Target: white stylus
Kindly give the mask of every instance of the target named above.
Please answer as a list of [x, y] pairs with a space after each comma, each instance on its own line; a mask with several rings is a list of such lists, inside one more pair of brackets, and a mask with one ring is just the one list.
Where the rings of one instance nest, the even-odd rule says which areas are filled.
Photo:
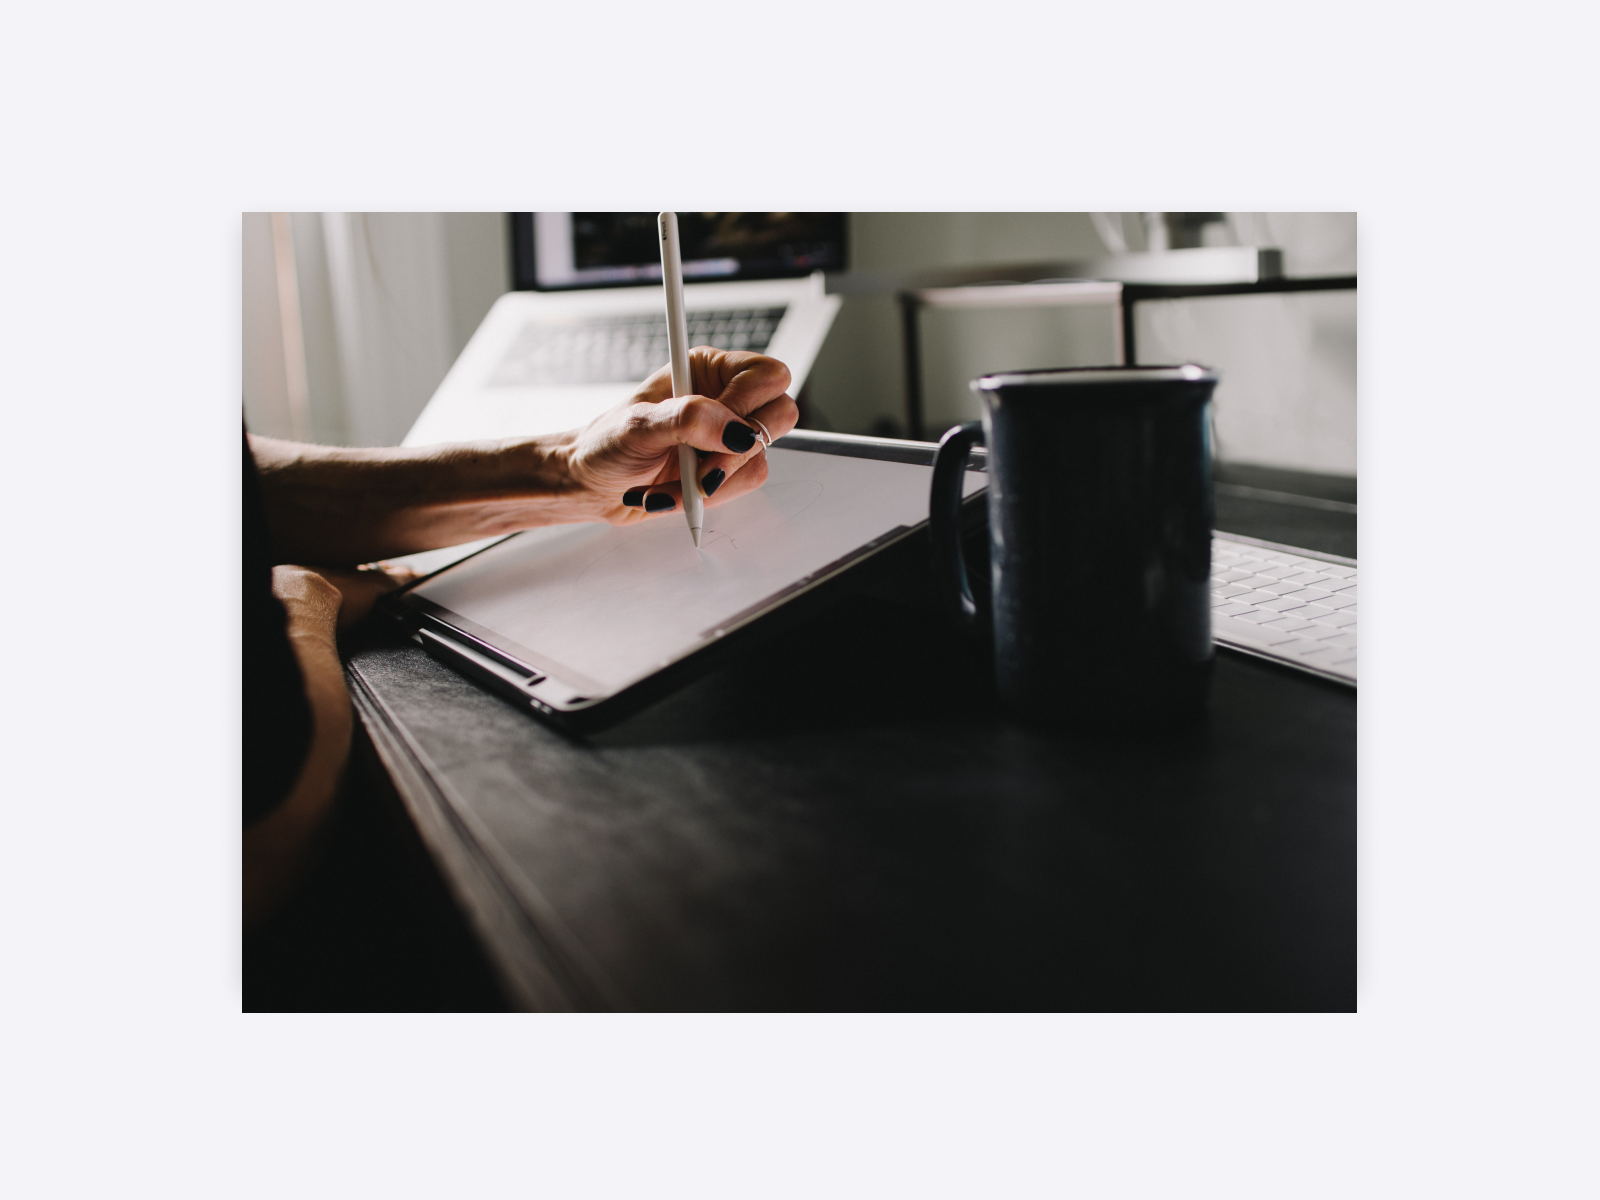
[[[661, 212], [658, 216], [673, 398], [693, 394], [688, 354], [689, 350], [683, 296], [682, 265], [677, 218], [674, 212]], [[704, 500], [698, 477], [698, 459], [695, 447], [679, 443], [678, 452], [684, 510], [695, 546], [701, 546]]]

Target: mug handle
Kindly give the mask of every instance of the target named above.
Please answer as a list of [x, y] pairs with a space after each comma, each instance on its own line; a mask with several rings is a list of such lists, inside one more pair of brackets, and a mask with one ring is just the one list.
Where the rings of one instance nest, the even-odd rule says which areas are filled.
[[974, 630], [979, 624], [979, 611], [970, 586], [961, 546], [960, 524], [963, 480], [968, 454], [973, 444], [984, 440], [982, 421], [971, 421], [948, 430], [940, 441], [934, 460], [929, 516], [935, 584], [947, 613], [960, 626]]

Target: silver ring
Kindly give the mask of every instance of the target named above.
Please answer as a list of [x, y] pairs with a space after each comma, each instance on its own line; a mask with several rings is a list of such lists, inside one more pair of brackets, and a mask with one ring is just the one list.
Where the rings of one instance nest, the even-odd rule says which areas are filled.
[[758, 440], [763, 442], [765, 448], [770, 449], [774, 440], [764, 424], [752, 417], [744, 418], [749, 421], [759, 429]]

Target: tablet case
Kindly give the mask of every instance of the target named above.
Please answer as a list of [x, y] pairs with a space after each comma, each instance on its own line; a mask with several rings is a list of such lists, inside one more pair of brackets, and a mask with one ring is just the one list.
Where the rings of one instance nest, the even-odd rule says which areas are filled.
[[[733, 657], [746, 653], [801, 621], [850, 585], [877, 571], [916, 570], [927, 557], [926, 521], [897, 527], [799, 579], [763, 602], [754, 613], [741, 613], [726, 634], [605, 698], [568, 697], [559, 708], [533, 692], [546, 682], [546, 672], [527, 659], [534, 656], [511, 639], [416, 594], [416, 589], [508, 540], [503, 538], [383, 599], [379, 611], [444, 664], [566, 732], [577, 735], [602, 729], [654, 702]], [[774, 444], [781, 449], [930, 466], [936, 446], [931, 443], [796, 430]], [[964, 501], [964, 525], [976, 529], [984, 523], [984, 493], [980, 489]], [[969, 459], [969, 470], [983, 471], [985, 458], [979, 447]]]

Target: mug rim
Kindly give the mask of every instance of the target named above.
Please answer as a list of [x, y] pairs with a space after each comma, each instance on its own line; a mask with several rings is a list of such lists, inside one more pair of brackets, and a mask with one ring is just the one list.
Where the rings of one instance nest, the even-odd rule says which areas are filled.
[[1142, 366], [1138, 365], [1035, 369], [994, 373], [974, 379], [969, 386], [973, 392], [990, 391], [1013, 386], [1049, 384], [1082, 385], [1119, 382], [1218, 382], [1220, 377], [1216, 370], [1192, 363], [1172, 366]]

